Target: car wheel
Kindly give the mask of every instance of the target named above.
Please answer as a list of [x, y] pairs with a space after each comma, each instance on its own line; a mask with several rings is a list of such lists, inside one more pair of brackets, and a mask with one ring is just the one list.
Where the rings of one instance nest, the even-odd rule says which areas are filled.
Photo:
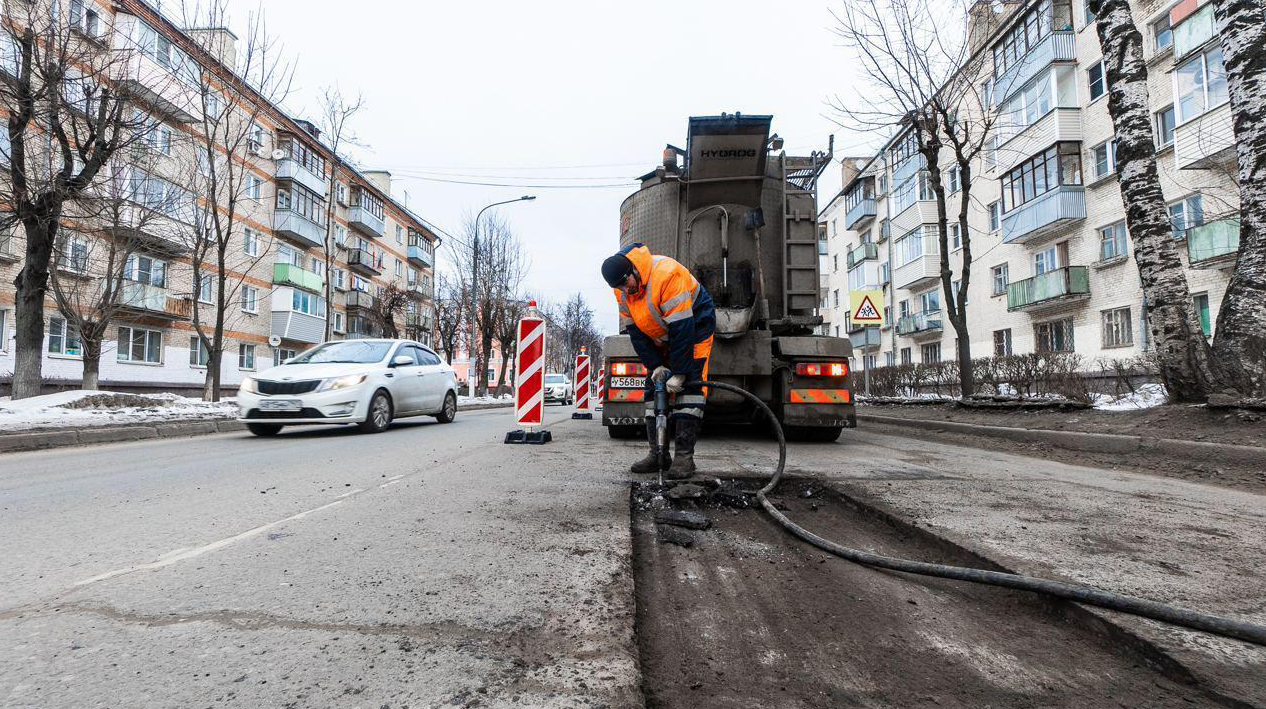
[[451, 423], [455, 418], [457, 411], [457, 402], [456, 397], [452, 392], [448, 392], [445, 397], [442, 409], [436, 417], [440, 423]]
[[390, 398], [385, 391], [379, 390], [374, 393], [370, 402], [365, 420], [358, 424], [360, 431], [368, 433], [377, 433], [385, 430], [389, 425], [392, 419], [392, 406]]
[[282, 430], [283, 426], [279, 424], [247, 423], [247, 429], [254, 435], [264, 437], [269, 437], [277, 435]]

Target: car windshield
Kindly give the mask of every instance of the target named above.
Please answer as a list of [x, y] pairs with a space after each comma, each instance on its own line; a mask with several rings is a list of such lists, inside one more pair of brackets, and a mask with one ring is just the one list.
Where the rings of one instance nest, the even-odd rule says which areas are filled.
[[565, 377], [560, 374], [547, 374], [545, 378], [546, 383], [551, 384], [561, 384], [566, 382]]
[[305, 352], [290, 360], [285, 364], [328, 363], [374, 363], [382, 360], [392, 345], [388, 342], [350, 341], [344, 341], [323, 344]]

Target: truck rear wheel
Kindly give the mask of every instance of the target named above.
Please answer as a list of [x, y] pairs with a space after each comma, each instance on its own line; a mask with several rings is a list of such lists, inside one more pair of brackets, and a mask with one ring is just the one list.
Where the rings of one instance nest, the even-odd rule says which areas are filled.
[[610, 438], [616, 439], [629, 440], [645, 436], [645, 427], [634, 425], [612, 425], [607, 427]]
[[795, 426], [784, 426], [784, 435], [787, 440], [799, 442], [814, 442], [825, 443], [837, 441], [842, 431], [842, 427], [817, 427]]

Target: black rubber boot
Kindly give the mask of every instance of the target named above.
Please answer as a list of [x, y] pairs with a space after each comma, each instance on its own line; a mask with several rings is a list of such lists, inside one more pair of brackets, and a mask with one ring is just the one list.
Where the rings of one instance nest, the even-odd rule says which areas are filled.
[[660, 472], [660, 449], [656, 444], [656, 429], [654, 420], [648, 418], [646, 421], [647, 438], [650, 445], [650, 452], [646, 457], [631, 465], [630, 472], [637, 474], [652, 474]]
[[669, 469], [663, 476], [667, 479], [678, 480], [688, 478], [695, 474], [696, 468], [693, 458], [694, 448], [699, 436], [702, 420], [697, 418], [689, 416], [679, 416], [674, 420], [675, 434], [675, 456]]

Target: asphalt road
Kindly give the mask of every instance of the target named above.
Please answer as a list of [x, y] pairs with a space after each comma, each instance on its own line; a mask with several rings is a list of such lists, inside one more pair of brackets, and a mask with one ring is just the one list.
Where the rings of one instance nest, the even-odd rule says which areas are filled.
[[[345, 429], [306, 429], [263, 440], [240, 433], [0, 455], [0, 707], [525, 707], [626, 707], [643, 705], [641, 666], [634, 631], [634, 596], [627, 463], [641, 454], [642, 443], [610, 441], [597, 421], [560, 420], [548, 446], [503, 446], [511, 415], [504, 409], [463, 413], [453, 425], [405, 422], [380, 435], [361, 435]], [[792, 446], [788, 472], [814, 477], [1020, 571], [1080, 581], [1214, 612], [1265, 621], [1266, 507], [1259, 495], [1129, 473], [1074, 466], [862, 430], [846, 432], [840, 444]], [[1237, 643], [1102, 612], [1224, 696], [1255, 706], [1266, 704], [1266, 652]], [[700, 469], [715, 475], [767, 472], [776, 452], [770, 443], [714, 433], [699, 444]], [[933, 649], [970, 656], [943, 638]], [[978, 672], [1003, 683], [995, 668], [982, 664]], [[550, 406], [548, 414], [561, 420], [567, 410]], [[947, 696], [942, 706], [972, 706]]]

